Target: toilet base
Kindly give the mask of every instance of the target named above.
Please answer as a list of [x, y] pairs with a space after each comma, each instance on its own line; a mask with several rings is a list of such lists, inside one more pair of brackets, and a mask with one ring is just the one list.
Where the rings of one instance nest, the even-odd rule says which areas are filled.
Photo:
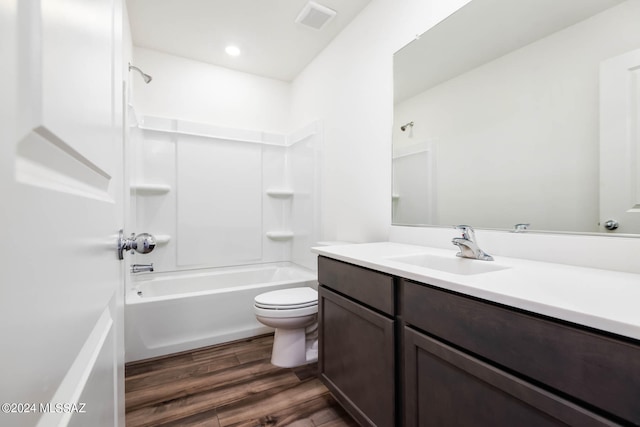
[[275, 334], [272, 352], [271, 363], [276, 366], [290, 368], [299, 366], [317, 361], [317, 339], [314, 341], [307, 341], [306, 338], [305, 328], [299, 329], [276, 329]]

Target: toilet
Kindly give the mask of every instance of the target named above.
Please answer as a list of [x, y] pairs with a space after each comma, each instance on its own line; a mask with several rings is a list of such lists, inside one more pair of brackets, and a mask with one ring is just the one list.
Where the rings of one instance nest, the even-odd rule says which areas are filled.
[[276, 329], [272, 352], [271, 363], [276, 366], [290, 368], [317, 361], [317, 329], [318, 295], [315, 289], [308, 287], [300, 287], [273, 291], [261, 294], [254, 298], [254, 310], [257, 320], [263, 324]]

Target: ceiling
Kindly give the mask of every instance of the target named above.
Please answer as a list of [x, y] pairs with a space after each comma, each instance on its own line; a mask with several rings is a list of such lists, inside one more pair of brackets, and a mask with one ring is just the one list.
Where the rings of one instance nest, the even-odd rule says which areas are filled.
[[[286, 81], [292, 81], [371, 0], [314, 0], [320, 4], [336, 11], [337, 15], [321, 31], [294, 22], [308, 0], [127, 0], [128, 11], [134, 45], [261, 76]], [[231, 57], [224, 52], [227, 45], [237, 45], [242, 51], [241, 56]]]

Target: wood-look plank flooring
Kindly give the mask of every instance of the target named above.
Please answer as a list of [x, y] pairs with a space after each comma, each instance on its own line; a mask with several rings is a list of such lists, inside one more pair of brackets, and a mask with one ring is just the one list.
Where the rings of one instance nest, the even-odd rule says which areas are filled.
[[235, 427], [269, 427], [284, 426], [307, 427], [353, 427], [358, 426], [337, 403], [316, 376], [317, 363], [294, 369], [279, 368], [269, 364], [273, 335], [266, 335], [243, 341], [220, 345], [150, 360], [130, 363], [125, 368], [126, 427], [146, 426]]

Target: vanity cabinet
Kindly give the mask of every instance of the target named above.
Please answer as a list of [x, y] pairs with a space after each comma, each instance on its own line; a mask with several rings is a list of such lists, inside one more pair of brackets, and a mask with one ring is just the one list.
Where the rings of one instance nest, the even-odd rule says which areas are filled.
[[586, 426], [640, 425], [640, 341], [436, 287], [320, 256], [319, 261], [319, 361], [320, 377], [335, 397], [361, 425], [385, 427], [398, 426], [540, 426], [555, 425]]
[[577, 426], [631, 424], [640, 425], [640, 347], [635, 343], [573, 325], [457, 294], [416, 282], [402, 279], [405, 359], [405, 422], [407, 426], [446, 425], [568, 425]]
[[346, 410], [363, 426], [396, 426], [396, 366], [395, 321], [394, 317], [395, 293], [393, 277], [349, 264], [320, 257], [318, 275], [319, 285], [319, 374], [322, 381]]

